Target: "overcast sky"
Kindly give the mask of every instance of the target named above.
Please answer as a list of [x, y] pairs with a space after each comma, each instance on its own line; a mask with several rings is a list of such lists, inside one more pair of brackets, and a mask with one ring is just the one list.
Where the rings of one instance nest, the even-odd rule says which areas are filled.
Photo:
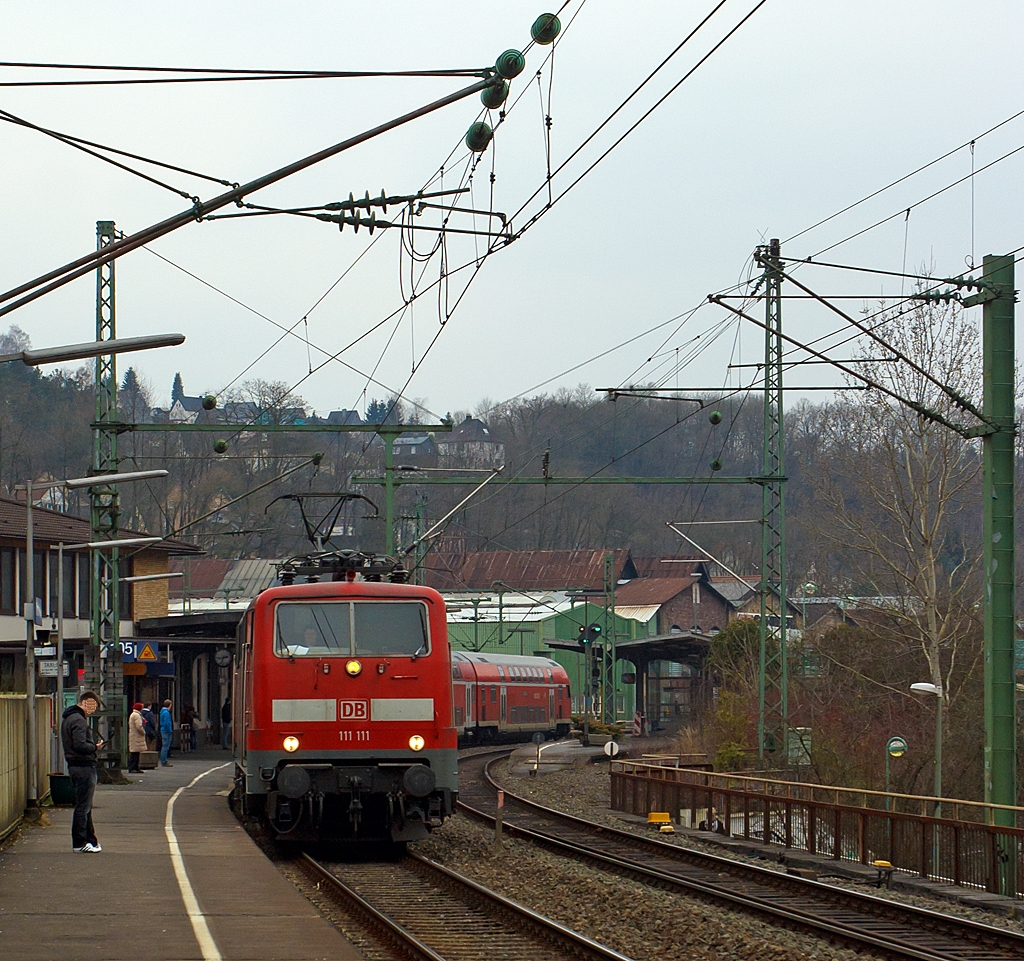
[[[718, 388], [738, 381], [727, 363], [757, 360], [763, 339], [755, 327], [722, 329], [723, 310], [705, 306], [680, 328], [673, 322], [574, 371], [568, 369], [663, 323], [749, 275], [751, 249], [771, 237], [790, 237], [1024, 110], [1024, 13], [1019, 2], [769, 0], [695, 74], [514, 244], [489, 256], [439, 335], [437, 286], [349, 350], [310, 376], [309, 371], [400, 308], [410, 289], [408, 256], [401, 285], [398, 230], [371, 238], [316, 221], [282, 216], [191, 224], [117, 262], [117, 327], [121, 337], [176, 330], [188, 335], [185, 346], [118, 360], [121, 373], [133, 363], [166, 404], [175, 371], [181, 371], [187, 393], [220, 392], [241, 377], [286, 381], [317, 411], [356, 406], [404, 385], [417, 365], [407, 392], [437, 414], [582, 382], [601, 387], [666, 378], [669, 386]], [[243, 2], [51, 3], [44, 0], [5, 10], [4, 60], [237, 68], [396, 70], [487, 66], [505, 48], [526, 46], [533, 18], [552, 7], [522, 2]], [[0, 107], [33, 123], [241, 183], [467, 85], [468, 80], [388, 78], [133, 86], [2, 88]], [[501, 126], [460, 204], [488, 209], [493, 168], [493, 210], [514, 214], [546, 179], [543, 115], [550, 99], [552, 167], [557, 167], [714, 6], [711, 1], [631, 2], [569, 2], [551, 76], [550, 48], [533, 47], [509, 102], [524, 94]], [[109, 218], [128, 234], [186, 208], [182, 198], [31, 131], [3, 123], [1, 282], [6, 290], [95, 248], [95, 221]], [[891, 270], [928, 266], [938, 274], [960, 273], [970, 260], [1024, 246], [1024, 150], [982, 173], [968, 181], [821, 257]], [[312, 206], [364, 193], [410, 194], [430, 182], [447, 159], [445, 187], [465, 178], [466, 152], [459, 142], [482, 109], [475, 95], [247, 198], [271, 206]], [[967, 148], [783, 247], [791, 257], [814, 254], [971, 173], [972, 153]], [[555, 197], [756, 5], [756, 0], [731, 0], [552, 184]], [[89, 276], [0, 319], [0, 330], [16, 322], [38, 347], [93, 339], [95, 284]], [[899, 279], [805, 268], [800, 276], [823, 293], [897, 296]], [[1024, 143], [1024, 116], [977, 140], [973, 160], [978, 169]], [[786, 306], [786, 332], [807, 340], [837, 326], [822, 309]], [[450, 268], [471, 262], [487, 241], [452, 234], [447, 251]], [[206, 200], [224, 188], [186, 175], [146, 170]], [[71, 79], [71, 73], [3, 68], [0, 80]], [[448, 279], [449, 306], [465, 288], [469, 268]], [[421, 270], [420, 290], [439, 278], [437, 254]], [[164, 257], [243, 303], [242, 307], [153, 255]], [[820, 367], [793, 383], [835, 383]], [[677, 375], [674, 361], [715, 340]], [[450, 227], [471, 228], [485, 219], [453, 214]], [[365, 255], [324, 300], [323, 295], [364, 251]], [[540, 210], [547, 190], [512, 225]], [[435, 235], [418, 234], [417, 250], [428, 249]]]

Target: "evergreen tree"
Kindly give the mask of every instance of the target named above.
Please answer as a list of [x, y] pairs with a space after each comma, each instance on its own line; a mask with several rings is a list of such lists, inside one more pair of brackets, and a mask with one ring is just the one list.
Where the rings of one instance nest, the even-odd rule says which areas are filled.
[[367, 423], [379, 424], [383, 423], [389, 410], [387, 402], [373, 398], [367, 408], [365, 418]]
[[136, 374], [133, 367], [129, 367], [125, 373], [122, 382], [120, 390], [127, 393], [133, 394], [137, 394], [141, 388]]
[[179, 371], [175, 375], [171, 392], [171, 403], [172, 405], [177, 401], [182, 401], [185, 395], [184, 392], [182, 378]]

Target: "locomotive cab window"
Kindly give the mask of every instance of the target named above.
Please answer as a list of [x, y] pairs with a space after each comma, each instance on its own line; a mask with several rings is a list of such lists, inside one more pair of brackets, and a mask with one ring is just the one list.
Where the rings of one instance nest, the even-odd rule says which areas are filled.
[[281, 601], [276, 606], [275, 655], [289, 658], [301, 657], [400, 656], [419, 657], [429, 653], [426, 608], [420, 602], [379, 602], [365, 601], [343, 602], [303, 602]]

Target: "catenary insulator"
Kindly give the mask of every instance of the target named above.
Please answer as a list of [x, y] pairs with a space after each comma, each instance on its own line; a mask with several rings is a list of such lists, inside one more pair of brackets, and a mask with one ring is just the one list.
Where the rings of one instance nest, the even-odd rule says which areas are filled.
[[555, 15], [550, 13], [543, 13], [536, 19], [531, 28], [531, 36], [535, 42], [541, 45], [547, 45], [552, 43], [560, 32], [561, 26], [559, 18]]
[[508, 49], [499, 55], [495, 63], [495, 69], [499, 76], [504, 79], [509, 80], [519, 75], [525, 67], [525, 58], [521, 51], [513, 49]]
[[486, 149], [490, 142], [492, 137], [492, 128], [481, 120], [472, 124], [469, 128], [465, 137], [465, 141], [467, 148], [474, 152], [481, 152]]

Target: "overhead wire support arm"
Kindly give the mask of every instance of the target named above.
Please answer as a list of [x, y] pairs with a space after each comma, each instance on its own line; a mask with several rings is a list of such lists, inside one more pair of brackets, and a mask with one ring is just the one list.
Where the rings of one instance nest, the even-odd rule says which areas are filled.
[[101, 249], [0, 294], [0, 316], [7, 314], [117, 258], [228, 205], [240, 203], [246, 195], [266, 187], [400, 126], [487, 89], [501, 79], [488, 77], [407, 113], [231, 189], [208, 201], [197, 201], [194, 206], [160, 222], [108, 245]]
[[884, 349], [892, 352], [918, 374], [940, 389], [955, 405], [972, 414], [986, 424], [989, 420], [975, 404], [948, 385], [940, 381], [911, 359], [894, 348], [867, 326], [854, 318], [802, 283], [780, 269], [781, 276], [835, 313], [877, 343]]
[[[835, 360], [788, 335], [784, 334], [779, 335], [788, 343], [813, 355], [851, 377], [878, 390], [926, 418], [942, 425], [967, 438], [979, 436], [992, 432], [994, 428], [987, 424], [975, 428], [953, 422], [937, 412], [916, 401], [905, 397], [867, 376], [847, 366], [843, 362]], [[737, 308], [731, 306], [715, 295], [709, 295], [707, 300], [766, 330], [765, 323]]]
[[873, 268], [819, 261], [812, 258], [796, 258], [784, 257], [783, 261], [790, 264], [801, 264], [867, 273], [878, 275], [909, 279], [920, 280], [937, 284], [948, 284], [959, 288], [972, 289], [980, 289], [986, 286], [986, 281], [979, 279], [968, 278], [963, 275], [951, 278], [938, 278], [931, 276]]
[[453, 508], [406, 548], [402, 551], [402, 555], [408, 554], [415, 550], [421, 543], [425, 541], [443, 524], [456, 513], [488, 484], [503, 471], [504, 465], [493, 469], [490, 475], [481, 482], [464, 498]]
[[607, 393], [609, 401], [616, 402], [620, 397], [631, 398], [697, 403], [701, 409], [709, 402], [705, 399], [693, 397], [667, 396], [657, 396], [662, 393], [670, 394], [679, 388], [651, 388], [630, 386], [625, 388], [596, 388], [597, 392]]
[[140, 73], [173, 73], [203, 75], [223, 75], [232, 77], [271, 78], [333, 78], [422, 77], [487, 77], [493, 68], [443, 68], [424, 70], [396, 71], [355, 71], [274, 69], [212, 68], [92, 64], [27, 62], [5, 62], [0, 62], [0, 68], [48, 69]]

